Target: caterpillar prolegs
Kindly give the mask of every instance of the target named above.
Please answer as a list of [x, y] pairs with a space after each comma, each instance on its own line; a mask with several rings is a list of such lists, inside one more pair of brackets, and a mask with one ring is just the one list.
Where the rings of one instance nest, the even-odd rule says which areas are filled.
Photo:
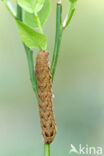
[[37, 55], [36, 62], [35, 71], [37, 80], [38, 94], [38, 102], [39, 106], [40, 118], [41, 125], [43, 138], [44, 138], [44, 143], [46, 144], [50, 144], [54, 139], [56, 135], [56, 124], [54, 118], [53, 108], [52, 97], [52, 81], [51, 77], [50, 70], [48, 62], [48, 54], [46, 51], [40, 50]]

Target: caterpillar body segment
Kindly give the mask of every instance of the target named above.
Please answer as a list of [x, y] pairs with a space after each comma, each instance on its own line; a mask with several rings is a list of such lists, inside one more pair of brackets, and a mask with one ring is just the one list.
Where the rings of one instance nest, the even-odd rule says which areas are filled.
[[40, 118], [41, 125], [43, 138], [44, 138], [44, 143], [46, 144], [50, 144], [54, 139], [56, 135], [56, 124], [54, 118], [53, 108], [52, 97], [52, 81], [51, 77], [50, 70], [48, 62], [48, 53], [45, 51], [41, 51], [43, 50], [39, 51], [37, 55], [36, 62], [35, 71], [37, 80], [38, 94], [38, 102], [39, 106]]

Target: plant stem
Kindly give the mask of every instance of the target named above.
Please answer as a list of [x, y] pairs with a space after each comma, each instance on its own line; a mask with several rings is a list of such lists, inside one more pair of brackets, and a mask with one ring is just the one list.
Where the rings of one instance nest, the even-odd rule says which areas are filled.
[[60, 0], [57, 4], [57, 8], [56, 23], [56, 33], [55, 42], [53, 56], [51, 66], [51, 71], [52, 79], [53, 81], [54, 76], [57, 63], [58, 59], [59, 51], [61, 43], [62, 33], [63, 29], [62, 28], [62, 4]]
[[[26, 52], [27, 58], [29, 69], [30, 74], [30, 78], [32, 85], [32, 87], [36, 95], [37, 101], [38, 99], [38, 93], [37, 84], [36, 77], [34, 71], [34, 66], [33, 55], [33, 51], [28, 47], [24, 44], [23, 43]], [[22, 21], [22, 9], [17, 3], [17, 16], [18, 20]]]
[[58, 59], [59, 52], [61, 43], [62, 35], [63, 31], [69, 24], [71, 20], [75, 10], [75, 5], [76, 3], [71, 2], [68, 15], [66, 17], [62, 26], [62, 5], [61, 0], [59, 0], [57, 4], [57, 8], [56, 23], [56, 35], [54, 49], [52, 61], [51, 66], [51, 70], [52, 80], [53, 82], [55, 72]]
[[41, 25], [40, 20], [37, 14], [34, 13], [35, 18], [38, 25], [38, 26], [40, 33], [44, 34], [43, 33], [43, 30]]
[[36, 95], [37, 101], [38, 99], [38, 93], [37, 84], [36, 77], [34, 71], [34, 66], [33, 55], [33, 51], [24, 44], [24, 47], [26, 52], [28, 64], [30, 74], [30, 78], [32, 85], [32, 87]]
[[50, 156], [50, 144], [44, 144], [44, 156]]
[[22, 21], [22, 9], [17, 3], [17, 16], [18, 20]]
[[3, 1], [4, 4], [8, 10], [11, 15], [15, 18], [16, 16], [16, 14], [13, 8], [11, 3], [8, 1]]
[[73, 2], [75, 3], [71, 2], [70, 5], [69, 11], [63, 23], [63, 29], [65, 29], [69, 24], [75, 11], [75, 4], [77, 3]]

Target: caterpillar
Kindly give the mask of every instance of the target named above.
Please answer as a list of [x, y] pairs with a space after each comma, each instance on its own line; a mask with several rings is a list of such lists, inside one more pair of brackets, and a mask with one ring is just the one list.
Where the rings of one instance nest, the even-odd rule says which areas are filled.
[[37, 81], [38, 93], [38, 101], [40, 116], [40, 120], [41, 124], [42, 134], [44, 139], [44, 143], [47, 144], [51, 144], [54, 139], [56, 135], [56, 124], [54, 118], [53, 108], [52, 97], [52, 80], [50, 72], [50, 70], [48, 62], [48, 53], [45, 51], [42, 50], [38, 52], [36, 59], [35, 72]]

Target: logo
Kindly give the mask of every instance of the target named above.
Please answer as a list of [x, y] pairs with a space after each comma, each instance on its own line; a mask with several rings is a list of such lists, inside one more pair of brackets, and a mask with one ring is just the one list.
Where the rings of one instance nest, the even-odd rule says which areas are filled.
[[82, 146], [80, 143], [79, 146], [77, 148], [72, 144], [70, 145], [70, 149], [69, 153], [72, 154], [70, 153], [75, 153], [80, 155], [84, 154], [93, 155], [91, 154], [99, 155], [103, 154], [103, 148], [99, 146], [97, 147], [95, 147], [91, 146], [91, 147], [86, 144], [86, 146]]

